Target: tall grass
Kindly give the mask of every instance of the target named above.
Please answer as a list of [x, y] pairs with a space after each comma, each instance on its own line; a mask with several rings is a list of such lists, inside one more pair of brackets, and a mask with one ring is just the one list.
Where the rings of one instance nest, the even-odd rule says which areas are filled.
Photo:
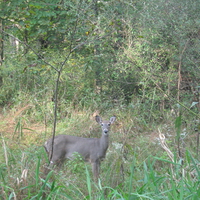
[[[81, 173], [80, 177], [76, 173], [71, 176], [66, 175], [63, 178], [63, 173], [69, 173], [70, 169], [65, 170], [68, 172], [50, 171], [45, 177], [42, 170], [41, 156], [34, 156], [32, 164], [25, 170], [23, 165], [23, 164], [16, 161], [14, 165], [13, 165], [11, 160], [8, 160], [8, 166], [2, 163], [0, 167], [0, 173], [1, 181], [0, 186], [1, 190], [0, 199], [83, 199], [87, 200], [98, 199], [102, 200], [105, 199], [123, 199], [127, 200], [138, 199], [165, 199], [169, 200], [171, 199], [175, 200], [186, 199], [198, 199], [200, 194], [199, 183], [200, 185], [200, 176], [199, 163], [194, 159], [188, 150], [185, 163], [182, 167], [180, 163], [172, 162], [166, 159], [161, 159], [154, 157], [149, 157], [147, 161], [143, 161], [140, 167], [136, 165], [135, 156], [130, 164], [129, 173], [123, 183], [122, 183], [112, 188], [109, 184], [109, 177], [104, 177], [102, 171], [102, 179], [97, 183], [94, 182], [90, 175], [90, 170], [86, 164], [86, 166]], [[165, 170], [157, 171], [155, 164], [157, 161], [162, 162], [166, 165]], [[19, 170], [12, 170], [12, 168], [22, 168], [22, 173], [19, 178]], [[24, 170], [26, 171], [26, 175], [22, 175]], [[69, 168], [73, 166], [68, 166]]]
[[[194, 144], [197, 141], [189, 140], [189, 143], [185, 138], [185, 146], [183, 151], [180, 140], [180, 149], [183, 153], [180, 159], [176, 146], [177, 137], [176, 133], [167, 138], [163, 136], [159, 138], [159, 130], [155, 138], [152, 139], [151, 129], [155, 130], [157, 126], [153, 125], [149, 128], [136, 117], [134, 118], [130, 112], [127, 116], [121, 112], [118, 115], [118, 122], [112, 128], [110, 146], [108, 150], [106, 159], [102, 162], [100, 178], [98, 182], [94, 182], [91, 171], [91, 166], [83, 162], [79, 159], [71, 161], [65, 163], [61, 170], [55, 169], [45, 173], [47, 158], [46, 153], [42, 146], [45, 139], [43, 134], [39, 134], [30, 127], [31, 133], [26, 134], [28, 129], [24, 129], [22, 120], [17, 122], [12, 135], [1, 134], [0, 161], [0, 199], [6, 200], [9, 199], [50, 199], [67, 199], [74, 200], [78, 199], [91, 200], [131, 200], [150, 199], [154, 200], [161, 199], [171, 200], [190, 199], [194, 200], [199, 199], [200, 193], [200, 164], [197, 156], [195, 158], [195, 152], [190, 143]], [[95, 122], [91, 121], [90, 116], [86, 110], [79, 113], [75, 113], [71, 113], [70, 118], [66, 123], [65, 119], [58, 124], [58, 133], [69, 133], [86, 137], [98, 137], [99, 130]], [[181, 128], [178, 133], [179, 139], [181, 139]], [[27, 143], [28, 138], [31, 134], [31, 142]], [[12, 140], [12, 136], [14, 136], [18, 140]], [[35, 142], [32, 141], [35, 134]], [[86, 131], [90, 128], [91, 131]], [[165, 131], [163, 127], [162, 131]]]

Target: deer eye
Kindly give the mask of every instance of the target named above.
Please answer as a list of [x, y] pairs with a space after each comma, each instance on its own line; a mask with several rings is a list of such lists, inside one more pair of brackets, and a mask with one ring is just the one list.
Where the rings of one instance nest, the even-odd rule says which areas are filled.
[[108, 126], [112, 125], [110, 124], [109, 122]]
[[100, 125], [103, 126], [103, 123]]

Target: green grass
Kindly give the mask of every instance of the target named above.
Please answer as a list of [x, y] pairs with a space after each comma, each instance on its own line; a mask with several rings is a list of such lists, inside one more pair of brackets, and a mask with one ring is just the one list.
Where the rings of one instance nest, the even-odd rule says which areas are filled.
[[[67, 170], [63, 169], [63, 171], [50, 171], [45, 177], [42, 171], [41, 156], [32, 156], [33, 159], [30, 165], [26, 168], [22, 163], [15, 161], [15, 165], [8, 163], [8, 167], [1, 163], [0, 173], [1, 179], [1, 199], [12, 199], [16, 197], [16, 199], [94, 199], [123, 199], [127, 200], [136, 199], [182, 199], [198, 199], [200, 193], [199, 189], [200, 177], [199, 163], [195, 160], [189, 152], [187, 152], [187, 159], [183, 167], [176, 163], [171, 163], [167, 160], [162, 160], [170, 169], [164, 168], [162, 173], [157, 171], [154, 164], [157, 162], [157, 158], [150, 158], [146, 161], [141, 162], [141, 166], [136, 166], [135, 156], [130, 164], [129, 162], [130, 168], [124, 173], [127, 173], [124, 181], [117, 185], [113, 186], [111, 181], [110, 183], [110, 177], [105, 177], [103, 171], [99, 183], [96, 183], [92, 180], [90, 170], [87, 165], [82, 171], [69, 176], [68, 174], [73, 166], [68, 166]], [[27, 173], [27, 176], [19, 173], [21, 172]], [[9, 162], [12, 163], [11, 159]]]
[[[74, 160], [66, 162], [61, 170], [55, 169], [45, 175], [45, 164], [47, 161], [46, 153], [42, 146], [49, 134], [35, 132], [31, 124], [23, 125], [23, 119], [28, 116], [25, 115], [17, 121], [10, 134], [1, 133], [0, 161], [0, 199], [22, 199], [26, 200], [35, 199], [70, 199], [74, 200], [78, 199], [91, 200], [141, 200], [150, 199], [155, 200], [159, 199], [174, 200], [187, 199], [198, 200], [200, 195], [200, 164], [195, 150], [196, 138], [188, 137], [182, 138], [184, 147], [180, 141], [180, 149], [184, 157], [180, 158], [177, 152], [176, 140], [177, 138], [176, 130], [172, 128], [170, 133], [169, 127], [173, 127], [173, 122], [159, 125], [152, 124], [148, 127], [139, 119], [130, 113], [126, 115], [121, 112], [118, 115], [117, 122], [112, 128], [110, 135], [110, 144], [106, 158], [101, 165], [101, 172], [99, 181], [97, 183], [93, 181], [90, 165], [85, 163], [78, 158]], [[87, 137], [88, 133], [92, 137], [98, 137], [100, 132], [98, 125], [90, 119], [88, 112], [84, 111], [80, 113], [72, 113], [69, 120], [58, 121], [58, 133], [72, 134]], [[173, 159], [170, 158], [168, 152], [164, 150], [157, 139], [158, 126], [166, 136], [165, 141], [169, 151], [173, 153]], [[90, 128], [92, 132], [86, 131]], [[167, 138], [167, 134], [172, 135]]]

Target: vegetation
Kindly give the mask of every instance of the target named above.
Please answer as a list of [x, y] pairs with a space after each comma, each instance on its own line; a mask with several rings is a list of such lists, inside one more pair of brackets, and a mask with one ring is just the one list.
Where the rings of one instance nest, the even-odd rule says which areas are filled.
[[[200, 5], [197, 1], [185, 0], [162, 0], [126, 1], [114, 0], [78, 0], [66, 1], [34, 0], [30, 1], [20, 0], [0, 0], [1, 9], [0, 18], [0, 99], [1, 112], [0, 117], [1, 138], [0, 159], [0, 199], [7, 199], [114, 199], [119, 200], [152, 199], [199, 199], [200, 193], [200, 169], [199, 154], [200, 118], [200, 70], [199, 65], [200, 53]], [[101, 167], [101, 177], [98, 183], [94, 182], [91, 176], [91, 166], [82, 162], [79, 156], [74, 160], [66, 162], [61, 170], [56, 169], [45, 175], [45, 167], [48, 160], [43, 145], [46, 140], [56, 134], [67, 134], [88, 137], [99, 137], [100, 131], [94, 120], [95, 114], [99, 114], [106, 118], [116, 115], [117, 121], [113, 126], [110, 135], [110, 145], [106, 157]]]

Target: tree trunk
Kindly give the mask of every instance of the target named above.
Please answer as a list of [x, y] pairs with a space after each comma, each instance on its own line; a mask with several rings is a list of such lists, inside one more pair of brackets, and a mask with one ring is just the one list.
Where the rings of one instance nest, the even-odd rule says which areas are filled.
[[[1, 20], [0, 23], [0, 30], [1, 34], [0, 39], [0, 67], [3, 63], [4, 55], [4, 35], [3, 31], [4, 29], [3, 20]], [[3, 82], [3, 78], [0, 73], [0, 88], [2, 86]]]

